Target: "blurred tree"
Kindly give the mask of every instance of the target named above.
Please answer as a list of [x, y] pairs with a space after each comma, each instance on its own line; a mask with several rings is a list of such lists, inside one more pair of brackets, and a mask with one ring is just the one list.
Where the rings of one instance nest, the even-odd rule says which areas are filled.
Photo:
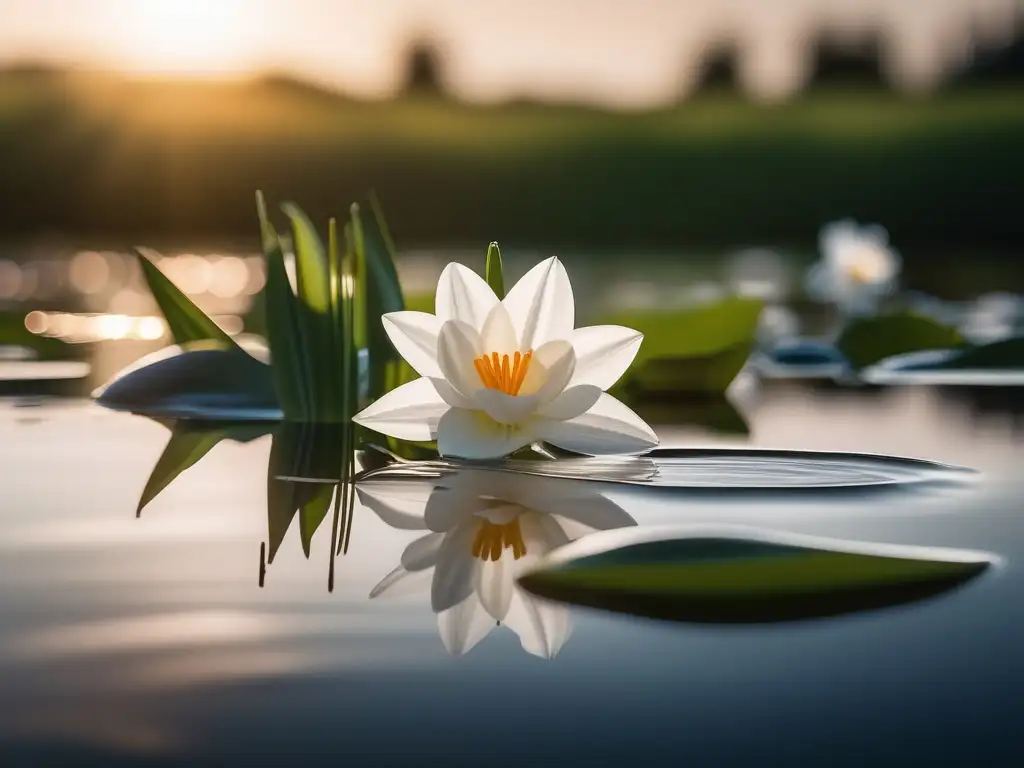
[[852, 85], [883, 88], [888, 88], [888, 82], [881, 65], [881, 41], [877, 33], [855, 42], [837, 40], [828, 34], [823, 34], [818, 39], [813, 49], [808, 88]]
[[968, 67], [957, 79], [961, 84], [1003, 83], [1024, 81], [1024, 38], [1019, 38], [1010, 45], [998, 49], [983, 51], [977, 55]]
[[405, 56], [405, 75], [401, 92], [405, 95], [425, 95], [442, 97], [446, 94], [443, 69], [443, 56], [437, 45], [428, 40], [416, 40], [408, 46]]
[[739, 54], [737, 45], [732, 41], [721, 41], [705, 48], [700, 57], [698, 65], [698, 72], [692, 92], [694, 96], [704, 95], [710, 92], [737, 92], [739, 88], [738, 69], [737, 62]]

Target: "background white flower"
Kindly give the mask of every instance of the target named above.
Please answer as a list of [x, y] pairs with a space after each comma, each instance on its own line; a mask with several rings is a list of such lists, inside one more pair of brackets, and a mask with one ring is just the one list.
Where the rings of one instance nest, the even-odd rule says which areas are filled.
[[584, 481], [533, 477], [480, 469], [459, 469], [432, 483], [412, 481], [369, 481], [356, 486], [361, 503], [375, 511], [385, 523], [397, 528], [430, 530], [407, 546], [399, 565], [372, 590], [371, 597], [398, 592], [419, 574], [431, 573], [431, 607], [438, 616], [439, 633], [446, 648], [456, 656], [468, 652], [501, 622], [518, 634], [523, 648], [533, 655], [553, 659], [572, 632], [567, 608], [532, 596], [516, 585], [516, 578], [550, 551], [592, 532], [636, 525], [635, 519]]
[[437, 440], [440, 454], [479, 459], [499, 458], [537, 441], [546, 441], [573, 451], [590, 454], [637, 453], [658, 445], [654, 431], [626, 406], [604, 391], [616, 382], [634, 360], [643, 334], [620, 326], [598, 326], [574, 329], [574, 298], [566, 270], [554, 256], [533, 268], [500, 301], [483, 279], [462, 264], [450, 263], [440, 277], [436, 299], [436, 315], [410, 311], [385, 314], [383, 324], [396, 349], [422, 377], [385, 395], [355, 417], [357, 423], [391, 436], [411, 440]]
[[806, 287], [812, 298], [837, 304], [843, 311], [853, 314], [869, 313], [875, 309], [878, 299], [890, 293], [895, 289], [902, 264], [900, 256], [889, 244], [887, 231], [883, 227], [875, 225], [859, 226], [851, 219], [829, 224], [822, 229], [820, 239], [821, 260], [811, 267], [807, 274]]

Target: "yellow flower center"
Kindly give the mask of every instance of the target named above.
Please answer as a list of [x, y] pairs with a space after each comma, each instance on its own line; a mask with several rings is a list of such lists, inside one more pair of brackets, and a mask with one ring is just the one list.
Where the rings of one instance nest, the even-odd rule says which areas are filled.
[[533, 353], [529, 351], [524, 355], [517, 351], [511, 358], [508, 354], [500, 356], [496, 351], [489, 355], [482, 355], [474, 360], [474, 365], [482, 382], [485, 387], [498, 390], [513, 396], [519, 393], [528, 372]]
[[876, 281], [881, 277], [884, 267], [878, 253], [870, 249], [861, 249], [857, 256], [848, 266], [848, 275], [856, 283], [865, 284]]
[[526, 554], [526, 547], [523, 539], [518, 517], [507, 523], [503, 524], [493, 523], [485, 519], [481, 521], [473, 544], [472, 551], [473, 556], [483, 561], [498, 561], [504, 549], [511, 549], [513, 556], [517, 560]]

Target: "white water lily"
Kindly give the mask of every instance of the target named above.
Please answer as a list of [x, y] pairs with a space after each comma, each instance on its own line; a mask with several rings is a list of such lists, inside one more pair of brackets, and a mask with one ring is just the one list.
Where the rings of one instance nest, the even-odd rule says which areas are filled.
[[517, 585], [516, 578], [552, 550], [595, 531], [637, 525], [633, 517], [596, 491], [589, 482], [524, 476], [513, 473], [462, 468], [432, 483], [411, 481], [368, 481], [356, 487], [361, 503], [373, 509], [385, 523], [398, 528], [431, 531], [407, 545], [399, 565], [372, 590], [371, 598], [399, 591], [419, 574], [431, 573], [431, 607], [438, 616], [439, 633], [446, 648], [456, 656], [468, 652], [500, 623], [512, 628], [529, 654], [552, 659], [569, 638], [571, 626], [567, 608], [532, 596]]
[[879, 298], [889, 294], [895, 287], [901, 267], [900, 255], [889, 245], [887, 231], [881, 226], [858, 226], [855, 221], [845, 220], [827, 225], [822, 230], [820, 238], [821, 260], [809, 269], [806, 285], [809, 294], [816, 299], [835, 303], [844, 311], [854, 315], [873, 311]]
[[566, 270], [554, 256], [531, 269], [501, 301], [478, 274], [458, 263], [449, 264], [438, 280], [435, 315], [407, 310], [384, 315], [383, 324], [395, 348], [422, 377], [392, 391], [354, 417], [357, 423], [395, 438], [420, 441], [437, 439], [440, 454], [473, 459], [499, 458], [540, 440], [584, 454], [639, 453], [658, 444], [654, 431], [628, 407], [605, 392], [630, 366], [640, 346], [643, 334], [620, 326], [598, 326], [574, 329], [574, 298]]

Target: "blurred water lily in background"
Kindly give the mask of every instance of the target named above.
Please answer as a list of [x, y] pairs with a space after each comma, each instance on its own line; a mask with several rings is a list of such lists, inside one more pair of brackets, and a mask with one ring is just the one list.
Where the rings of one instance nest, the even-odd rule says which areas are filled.
[[874, 311], [879, 299], [889, 294], [895, 289], [902, 264], [900, 256], [890, 245], [887, 231], [879, 225], [860, 226], [850, 219], [825, 225], [820, 234], [821, 259], [807, 272], [806, 288], [809, 295], [819, 301], [834, 303], [846, 314], [868, 314]]
[[995, 342], [1013, 335], [1024, 327], [1024, 299], [1009, 292], [992, 292], [979, 297], [974, 305], [966, 311], [959, 327], [960, 333], [970, 342], [980, 344]]
[[466, 654], [500, 623], [516, 632], [525, 651], [542, 658], [553, 658], [568, 639], [572, 628], [567, 608], [534, 597], [517, 586], [516, 579], [554, 549], [594, 532], [637, 525], [631, 516], [588, 483], [562, 479], [523, 476], [506, 472], [466, 468], [444, 475], [432, 483], [403, 480], [364, 482], [356, 488], [361, 503], [375, 511], [386, 524], [402, 529], [430, 531], [405, 547], [400, 564], [372, 590], [371, 597], [398, 593], [419, 575], [430, 575], [431, 608], [438, 616], [439, 633], [446, 648], [455, 655]]
[[584, 454], [640, 453], [659, 444], [654, 431], [628, 407], [605, 392], [622, 376], [634, 359], [644, 336], [633, 329], [610, 325], [574, 329], [574, 298], [568, 275], [559, 260], [555, 256], [536, 265], [501, 299], [478, 274], [458, 263], [447, 265], [437, 287], [435, 315], [410, 310], [383, 315], [384, 326], [397, 351], [422, 377], [386, 394], [354, 417], [358, 424], [396, 438], [416, 441], [437, 440], [441, 455], [477, 459], [497, 459], [540, 440]]

